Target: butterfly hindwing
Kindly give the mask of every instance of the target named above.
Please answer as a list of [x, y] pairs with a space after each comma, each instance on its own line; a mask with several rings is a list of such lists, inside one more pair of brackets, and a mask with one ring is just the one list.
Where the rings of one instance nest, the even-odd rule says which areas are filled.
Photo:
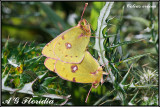
[[46, 58], [44, 64], [46, 67], [47, 68], [51, 71], [53, 71], [54, 73], [55, 69], [55, 64], [56, 60], [50, 58]]
[[100, 66], [99, 65], [97, 61], [88, 53], [90, 52], [85, 52], [85, 56], [82, 62], [78, 64], [63, 63], [63, 62], [57, 60], [55, 64], [55, 72], [62, 78], [66, 80], [73, 81], [71, 82], [84, 83], [92, 83], [96, 82], [99, 83], [102, 77], [102, 72], [103, 72], [102, 70], [98, 70]]

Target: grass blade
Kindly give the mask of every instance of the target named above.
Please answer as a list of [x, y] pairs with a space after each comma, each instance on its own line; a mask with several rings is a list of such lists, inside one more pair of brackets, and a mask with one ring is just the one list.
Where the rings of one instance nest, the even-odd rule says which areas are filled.
[[67, 29], [67, 25], [66, 24], [63, 20], [63, 19], [60, 18], [50, 7], [43, 3], [39, 2], [36, 3], [43, 9], [43, 10], [46, 14], [47, 16], [54, 26], [60, 30], [64, 30]]

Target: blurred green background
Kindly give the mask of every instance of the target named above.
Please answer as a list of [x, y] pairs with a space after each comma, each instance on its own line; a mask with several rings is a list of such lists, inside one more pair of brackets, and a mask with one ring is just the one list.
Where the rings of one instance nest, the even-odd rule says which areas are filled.
[[[18, 47], [20, 43], [24, 45], [26, 42], [30, 44], [34, 41], [34, 45], [30, 46], [36, 47], [40, 46], [42, 48], [36, 48], [34, 51], [41, 55], [41, 51], [43, 46], [64, 31], [76, 25], [80, 19], [85, 3], [85, 2], [28, 2], [4, 2], [3, 0], [2, 5], [2, 34], [2, 46], [3, 50], [8, 39], [8, 49], [14, 50]], [[144, 39], [143, 41], [135, 43], [122, 46], [123, 52], [123, 57], [133, 56], [148, 53], [152, 53], [149, 57], [145, 56], [135, 61], [135, 67], [141, 71], [143, 71], [143, 65], [147, 64], [148, 67], [151, 68], [158, 73], [158, 10], [158, 2], [115, 2], [112, 7], [111, 12], [108, 19], [113, 18], [108, 24], [107, 29], [110, 29], [105, 33], [108, 35], [112, 35], [117, 34], [117, 29], [119, 29], [120, 37], [119, 39], [121, 42], [142, 39]], [[65, 95], [71, 94], [72, 97], [69, 100], [67, 104], [70, 105], [101, 105], [120, 105], [122, 104], [120, 100], [117, 100], [113, 91], [113, 87], [110, 82], [106, 82], [101, 86], [96, 89], [92, 89], [92, 90], [87, 103], [84, 102], [91, 85], [89, 84], [81, 84], [69, 82], [57, 77], [57, 81], [64, 83]], [[88, 2], [88, 6], [83, 16], [91, 25], [92, 29], [93, 35], [97, 27], [97, 22], [100, 11], [106, 3], [104, 2]], [[157, 96], [158, 90], [154, 91], [155, 97], [146, 101], [142, 98], [144, 94], [144, 90], [139, 88], [139, 91], [143, 90], [140, 95], [139, 93], [140, 99], [137, 98], [135, 101], [137, 105], [150, 105], [151, 100], [153, 100], [153, 105], [158, 104], [154, 102], [158, 100]], [[148, 8], [128, 8], [127, 6], [128, 4], [134, 5], [154, 5], [157, 7], [152, 9]], [[127, 69], [123, 63], [116, 68], [124, 75], [124, 70], [126, 74]], [[126, 92], [129, 95], [126, 100], [130, 100], [136, 92], [132, 89]], [[13, 95], [8, 93], [8, 92], [2, 92], [2, 100], [8, 98]], [[94, 52], [92, 47], [94, 43], [94, 38], [91, 38], [91, 41], [88, 47], [90, 52], [92, 53]], [[36, 74], [42, 74], [47, 70], [42, 63], [43, 68], [41, 68], [42, 72], [36, 71]], [[29, 96], [26, 94], [15, 94], [21, 98], [25, 96]], [[47, 75], [55, 76], [57, 75], [51, 72]], [[30, 51], [32, 47], [27, 47], [26, 51], [30, 49]], [[128, 78], [129, 82], [132, 78], [132, 75]], [[2, 72], [6, 68], [2, 66]], [[99, 99], [103, 98], [102, 102], [100, 103]], [[153, 95], [149, 95], [147, 97], [149, 98]], [[2, 64], [7, 63], [6, 61]], [[158, 82], [155, 83], [157, 86]], [[45, 60], [43, 59], [41, 63]], [[102, 97], [108, 95], [104, 98]], [[63, 87], [60, 88], [63, 90]]]

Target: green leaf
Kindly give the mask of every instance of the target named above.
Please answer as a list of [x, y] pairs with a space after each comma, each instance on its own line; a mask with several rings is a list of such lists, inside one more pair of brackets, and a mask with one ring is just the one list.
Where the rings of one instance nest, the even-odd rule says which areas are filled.
[[56, 29], [46, 29], [44, 28], [43, 30], [48, 33], [54, 38], [58, 36], [57, 35], [61, 34], [60, 33], [60, 31]]
[[128, 74], [129, 74], [131, 70], [130, 70], [132, 66], [132, 64], [128, 71], [125, 75], [120, 83], [121, 84], [123, 84], [126, 80], [128, 76]]
[[[100, 64], [105, 65], [106, 65], [105, 63], [109, 61], [105, 58], [105, 53], [104, 49], [105, 51], [103, 44], [105, 39], [102, 33], [104, 28], [107, 26], [106, 20], [108, 17], [110, 13], [110, 11], [114, 2], [106, 2], [105, 6], [101, 9], [99, 18], [98, 19], [98, 24], [96, 34], [94, 49], [95, 49], [97, 50], [100, 57], [100, 61], [99, 59]], [[102, 39], [99, 39], [100, 38]]]
[[149, 21], [141, 17], [128, 16], [127, 16], [123, 18], [128, 19], [135, 21], [137, 21], [149, 27], [149, 23], [150, 25]]
[[93, 31], [94, 30], [96, 30], [97, 26], [97, 21], [99, 14], [100, 10], [101, 10], [105, 3], [106, 2], [93, 2], [92, 5], [93, 3], [92, 11], [91, 9], [91, 14], [90, 18]]
[[106, 33], [105, 38], [115, 37], [117, 34], [111, 35], [107, 35]]
[[127, 41], [119, 43], [116, 44], [111, 46], [105, 48], [114, 48], [124, 45], [130, 44], [142, 41], [145, 39], [141, 39], [139, 40], [131, 41]]
[[151, 53], [147, 53], [147, 54], [138, 55], [131, 57], [128, 58], [120, 61], [121, 62], [115, 63], [118, 64], [126, 62], [137, 59], [137, 58], [141, 58], [141, 57], [149, 55]]
[[50, 77], [46, 78], [42, 85], [47, 86], [53, 82], [56, 77]]
[[135, 99], [139, 91], [137, 91], [137, 92], [132, 98], [128, 104], [129, 105], [135, 105], [134, 102]]
[[[123, 6], [120, 18], [120, 21], [119, 21], [116, 33], [117, 35], [115, 37], [113, 42], [114, 44], [121, 43], [120, 36], [120, 31], [122, 23], [123, 16], [124, 10], [124, 6]], [[122, 47], [120, 46], [118, 46], [117, 49], [120, 55], [122, 56], [123, 55], [122, 51]]]
[[43, 9], [43, 10], [46, 14], [48, 18], [54, 26], [58, 29], [62, 31], [63, 30], [69, 29], [68, 28], [66, 24], [62, 18], [57, 15], [54, 11], [54, 9], [53, 11], [50, 7], [43, 3], [39, 2], [36, 3]]

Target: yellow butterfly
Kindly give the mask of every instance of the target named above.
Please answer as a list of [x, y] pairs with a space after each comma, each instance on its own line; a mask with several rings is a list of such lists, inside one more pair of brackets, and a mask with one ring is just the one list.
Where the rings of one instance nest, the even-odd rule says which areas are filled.
[[46, 58], [44, 65], [50, 70], [55, 72], [56, 73], [62, 78], [69, 81], [80, 83], [99, 83], [102, 78], [103, 72], [102, 68], [100, 66], [96, 60], [91, 56], [89, 52], [86, 51], [85, 54], [85, 56], [82, 62], [78, 64], [73, 64], [61, 62], [62, 61], [52, 59], [50, 58]]
[[[50, 58], [46, 58], [45, 62], [44, 63], [45, 66], [50, 70], [56, 73], [63, 79], [74, 82], [79, 83], [92, 83], [92, 85], [91, 89], [90, 89], [85, 102], [87, 102], [88, 97], [90, 92], [92, 88], [95, 88], [99, 85], [96, 84], [99, 84], [99, 82], [103, 83], [103, 74], [106, 74], [102, 69], [98, 62], [92, 57], [90, 53], [86, 51], [85, 54], [85, 56], [82, 62], [78, 64], [65, 63], [58, 60], [55, 60]], [[94, 85], [98, 85], [97, 86], [96, 86]]]
[[[78, 25], [60, 34], [60, 35], [50, 42], [43, 48], [42, 53], [43, 55], [47, 57], [44, 63], [45, 66], [50, 70], [56, 73], [63, 79], [74, 82], [79, 83], [92, 83], [92, 86], [88, 94], [89, 95], [90, 92], [93, 86], [95, 89], [95, 85], [103, 82], [103, 74], [107, 74], [104, 72], [103, 72], [102, 68], [99, 64], [92, 56], [89, 52], [86, 51], [86, 48], [89, 42], [91, 34], [90, 26], [86, 20], [81, 18], [81, 19], [78, 24]], [[87, 95], [86, 102], [88, 98], [88, 97]]]
[[78, 25], [62, 33], [57, 37], [50, 42], [43, 48], [42, 53], [45, 56], [53, 59], [57, 59], [63, 62], [70, 63], [79, 63], [83, 60], [85, 51], [86, 51], [86, 48], [90, 40], [91, 30], [90, 31], [90, 26], [86, 20], [87, 19], [83, 19], [79, 21]]

